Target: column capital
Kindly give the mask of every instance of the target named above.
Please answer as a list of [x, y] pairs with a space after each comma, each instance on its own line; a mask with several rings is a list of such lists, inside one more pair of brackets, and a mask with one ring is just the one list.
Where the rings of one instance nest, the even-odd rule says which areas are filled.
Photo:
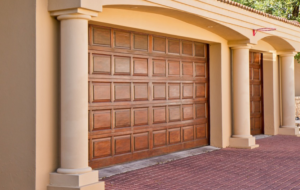
[[251, 48], [253, 44], [250, 44], [248, 40], [239, 40], [235, 41], [230, 41], [228, 42], [228, 46], [233, 49], [249, 49]]
[[92, 17], [94, 17], [98, 16], [98, 12], [102, 12], [102, 5], [101, 1], [97, 0], [48, 0], [48, 11], [50, 12], [51, 16], [72, 15], [84, 15]]
[[283, 51], [277, 52], [278, 55], [282, 57], [294, 57], [297, 53], [298, 52], [292, 50], [290, 51]]
[[82, 14], [64, 14], [59, 16], [58, 15], [57, 19], [60, 20], [77, 19], [79, 19], [90, 20], [91, 18], [91, 16], [90, 15]]
[[246, 44], [229, 44], [229, 47], [232, 49], [251, 49], [252, 45], [250, 44], [244, 43]]

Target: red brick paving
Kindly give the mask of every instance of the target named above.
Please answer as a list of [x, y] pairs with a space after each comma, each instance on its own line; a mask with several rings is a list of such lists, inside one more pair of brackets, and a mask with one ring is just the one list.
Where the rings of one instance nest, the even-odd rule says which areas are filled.
[[300, 138], [289, 136], [274, 136], [256, 141], [261, 147], [252, 150], [238, 149], [233, 149], [229, 148], [185, 158], [170, 162], [141, 169], [113, 176], [105, 179], [106, 186], [106, 190], [154, 190], [158, 189], [169, 190], [181, 190], [185, 189], [189, 190], [210, 189], [231, 189], [229, 190], [240, 189], [294, 189], [292, 190], [300, 189]]

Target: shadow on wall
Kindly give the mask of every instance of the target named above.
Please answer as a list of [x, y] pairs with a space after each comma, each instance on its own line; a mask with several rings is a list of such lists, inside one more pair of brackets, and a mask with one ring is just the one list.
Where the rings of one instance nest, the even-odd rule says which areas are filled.
[[[300, 63], [298, 63], [295, 59], [295, 96], [299, 96], [300, 98]], [[300, 115], [300, 112], [299, 113]]]

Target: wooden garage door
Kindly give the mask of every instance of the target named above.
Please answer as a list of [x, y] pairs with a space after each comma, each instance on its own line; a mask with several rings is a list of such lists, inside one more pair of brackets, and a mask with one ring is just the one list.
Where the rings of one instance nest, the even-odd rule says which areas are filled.
[[250, 111], [251, 125], [251, 134], [254, 135], [263, 134], [264, 132], [263, 102], [263, 80], [262, 73], [263, 75], [262, 68], [262, 53], [250, 52], [250, 65], [249, 63], [250, 69], [250, 105], [251, 113]]
[[208, 83], [208, 60], [207, 45], [200, 43], [167, 37], [121, 30], [90, 25], [89, 30], [89, 130], [89, 163], [91, 167], [98, 168], [159, 155], [190, 148], [208, 145], [209, 128]]

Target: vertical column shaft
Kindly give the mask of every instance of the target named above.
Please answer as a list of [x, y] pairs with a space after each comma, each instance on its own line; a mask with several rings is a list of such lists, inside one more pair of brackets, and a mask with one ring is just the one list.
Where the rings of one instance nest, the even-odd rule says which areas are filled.
[[61, 168], [56, 172], [64, 174], [83, 173], [91, 171], [91, 169], [88, 165], [88, 21], [91, 17], [87, 15], [62, 15], [57, 18], [61, 21]]
[[281, 59], [282, 63], [281, 62], [282, 74], [281, 78], [282, 86], [282, 123], [283, 127], [294, 128], [295, 128], [295, 92], [294, 71], [294, 54], [290, 53], [292, 54], [281, 55]]
[[249, 46], [242, 46], [240, 47], [236, 47], [232, 48], [233, 52], [233, 58], [232, 56], [233, 66], [233, 127], [234, 125], [233, 133], [233, 137], [238, 138], [247, 138], [252, 137], [250, 134], [250, 94], [249, 87], [250, 83], [249, 74]]

